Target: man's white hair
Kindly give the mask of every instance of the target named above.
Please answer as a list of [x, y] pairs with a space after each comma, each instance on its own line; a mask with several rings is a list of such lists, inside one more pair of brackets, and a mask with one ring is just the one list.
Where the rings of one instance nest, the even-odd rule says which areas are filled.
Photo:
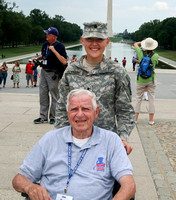
[[67, 96], [66, 109], [68, 112], [69, 102], [70, 98], [74, 96], [76, 96], [82, 94], [86, 94], [92, 98], [91, 101], [92, 99], [92, 105], [94, 110], [98, 109], [97, 108], [97, 104], [96, 95], [92, 92], [91, 91], [80, 88], [81, 89], [76, 89], [69, 92]]

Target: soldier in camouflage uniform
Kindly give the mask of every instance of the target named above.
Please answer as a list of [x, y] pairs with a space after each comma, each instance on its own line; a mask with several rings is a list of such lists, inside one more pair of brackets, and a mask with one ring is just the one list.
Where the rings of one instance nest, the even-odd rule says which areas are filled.
[[63, 127], [69, 124], [66, 111], [65, 104], [67, 95], [70, 91], [74, 89], [83, 88], [91, 91], [96, 94], [98, 103], [100, 107], [100, 110], [98, 118], [94, 123], [96, 126], [116, 132], [122, 139], [123, 143], [127, 150], [128, 155], [132, 150], [131, 146], [126, 142], [135, 124], [135, 115], [134, 110], [131, 104], [131, 92], [130, 79], [128, 75], [122, 67], [118, 63], [108, 59], [103, 54], [106, 47], [109, 43], [109, 40], [107, 32], [107, 24], [96, 22], [90, 23], [85, 23], [84, 31], [82, 36], [81, 41], [87, 53], [87, 55], [82, 56], [81, 59], [75, 62], [68, 66], [62, 78], [61, 83], [59, 87], [59, 99], [57, 103], [56, 110], [56, 118], [55, 127], [58, 128]]

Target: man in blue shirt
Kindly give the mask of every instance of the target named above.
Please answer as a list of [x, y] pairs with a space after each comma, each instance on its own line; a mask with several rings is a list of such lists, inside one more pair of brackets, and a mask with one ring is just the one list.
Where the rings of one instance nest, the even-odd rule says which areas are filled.
[[[28, 194], [30, 199], [47, 200], [71, 199], [76, 200], [90, 200], [111, 199], [115, 200], [120, 199], [130, 199], [135, 194], [135, 183], [132, 174], [132, 167], [121, 140], [117, 134], [113, 132], [93, 126], [93, 121], [98, 118], [99, 108], [96, 102], [96, 98], [95, 94], [87, 90], [81, 89], [72, 90], [68, 95], [66, 107], [70, 126], [64, 127], [60, 129], [53, 130], [45, 134], [41, 140], [37, 143], [21, 165], [19, 173], [13, 180], [13, 187], [19, 192], [24, 192]], [[116, 180], [121, 184], [121, 188], [113, 198], [112, 195], [114, 180]], [[40, 186], [32, 183], [40, 180]]]
[[[43, 45], [41, 53], [41, 55], [34, 60], [42, 60], [42, 67], [40, 77], [39, 91], [40, 93], [40, 114], [39, 118], [35, 119], [34, 122], [35, 124], [39, 124], [48, 122], [48, 117], [50, 120], [50, 124], [54, 124], [55, 122], [55, 114], [56, 104], [58, 97], [58, 85], [61, 78], [65, 69], [65, 67], [67, 63], [67, 56], [64, 45], [60, 42], [56, 40], [59, 34], [57, 29], [55, 27], [51, 27], [47, 30], [43, 30], [46, 34], [46, 40], [47, 40]], [[50, 99], [49, 92], [51, 96], [51, 105], [50, 103]]]

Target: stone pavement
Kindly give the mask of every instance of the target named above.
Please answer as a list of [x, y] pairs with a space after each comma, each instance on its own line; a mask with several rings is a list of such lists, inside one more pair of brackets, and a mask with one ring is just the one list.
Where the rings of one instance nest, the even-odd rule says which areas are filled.
[[176, 141], [176, 134], [175, 136], [176, 130], [176, 100], [169, 100], [157, 99], [155, 102], [156, 107], [155, 124], [152, 126], [148, 125], [148, 113], [147, 115], [148, 107], [148, 102], [144, 102], [142, 108], [142, 112], [140, 116], [140, 119], [137, 125], [137, 128], [140, 139], [143, 146], [144, 151], [148, 164], [152, 178], [154, 183], [159, 200], [176, 200]]
[[[174, 98], [175, 91], [173, 86], [171, 93], [168, 93], [168, 98], [163, 99], [157, 98], [155, 102], [156, 108], [155, 121], [155, 125], [151, 126], [148, 125], [148, 102], [143, 101], [139, 120], [130, 137], [129, 142], [133, 147], [133, 151], [130, 156], [129, 156], [134, 168], [134, 176], [137, 186], [136, 200], [176, 200], [176, 137], [176, 127], [176, 98]], [[0, 90], [0, 181], [0, 200], [21, 200], [20, 194], [14, 191], [11, 185], [12, 178], [15, 176], [24, 158], [36, 142], [42, 137], [44, 133], [54, 128], [53, 125], [47, 124], [35, 125], [32, 123], [34, 119], [38, 117], [39, 109], [39, 103], [38, 88], [30, 88], [26, 89], [24, 84], [24, 87], [12, 89], [9, 86]], [[133, 98], [133, 106], [135, 103], [135, 98]], [[163, 86], [163, 93], [166, 93]], [[174, 79], [171, 83], [175, 84]], [[162, 72], [165, 74], [166, 70]], [[170, 79], [173, 76], [169, 76]], [[159, 88], [162, 85], [158, 85]], [[169, 89], [172, 87], [169, 85]], [[171, 100], [169, 98], [171, 94]]]

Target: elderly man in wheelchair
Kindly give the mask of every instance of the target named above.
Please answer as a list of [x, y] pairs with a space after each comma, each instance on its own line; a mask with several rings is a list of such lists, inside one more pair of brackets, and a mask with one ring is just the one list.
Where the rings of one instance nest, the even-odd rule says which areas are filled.
[[[53, 130], [45, 134], [33, 148], [24, 160], [19, 172], [13, 179], [12, 184], [16, 191], [28, 194], [28, 199], [35, 200], [107, 200], [112, 199], [115, 200], [129, 200], [135, 195], [136, 187], [132, 173], [132, 166], [129, 160], [121, 140], [117, 134], [107, 130], [94, 126], [93, 122], [98, 118], [99, 108], [97, 105], [95, 93], [82, 89], [77, 89], [70, 92], [67, 97], [67, 103], [66, 108], [70, 124], [71, 125], [60, 129]], [[121, 186], [113, 197], [113, 188], [115, 179]], [[39, 181], [40, 185], [33, 183]]]

